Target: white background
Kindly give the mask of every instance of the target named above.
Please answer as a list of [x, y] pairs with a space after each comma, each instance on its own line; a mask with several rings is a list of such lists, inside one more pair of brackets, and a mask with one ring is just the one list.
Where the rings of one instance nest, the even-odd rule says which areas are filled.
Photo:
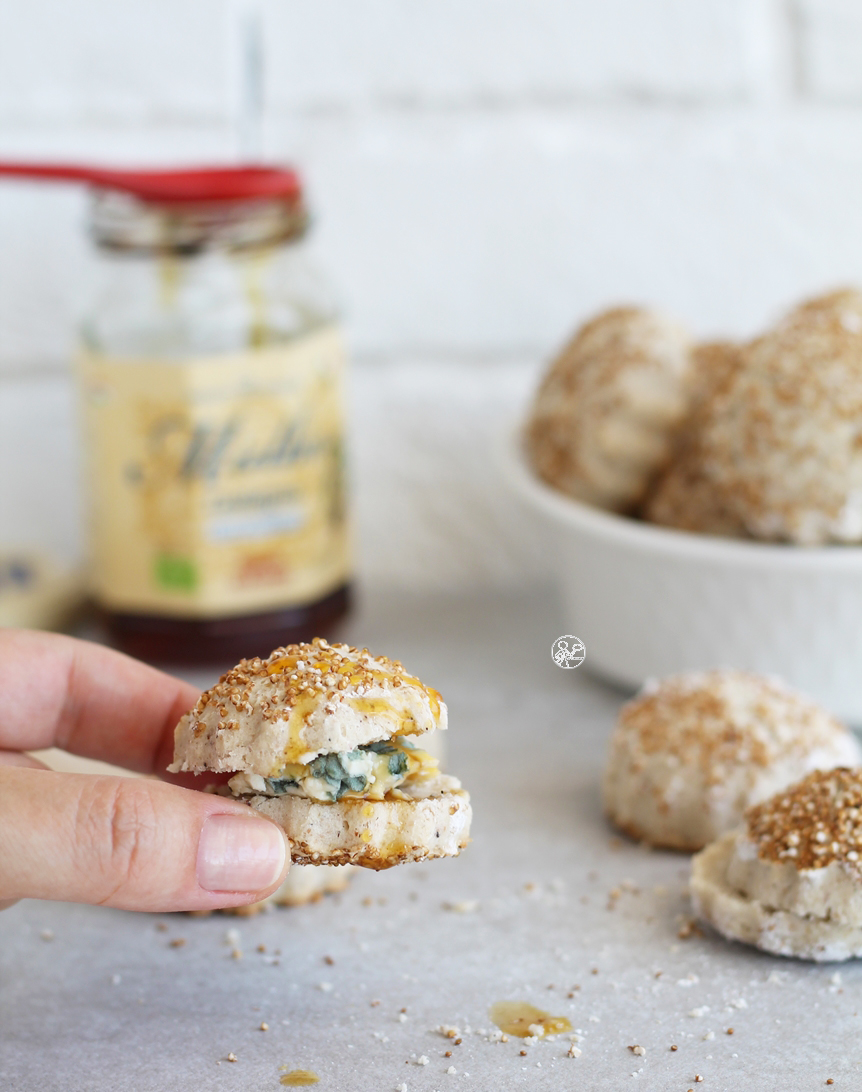
[[[494, 465], [491, 448], [505, 422], [518, 413], [549, 353], [590, 310], [619, 301], [651, 302], [677, 315], [699, 335], [750, 335], [801, 295], [862, 277], [862, 4], [850, 0], [277, 0], [258, 5], [263, 27], [263, 154], [301, 168], [315, 213], [317, 253], [341, 288], [355, 365], [351, 406], [355, 494], [363, 573], [368, 583], [420, 588], [511, 584], [534, 578], [541, 569], [522, 519]], [[232, 161], [238, 156], [243, 13], [253, 5], [229, 0], [0, 0], [0, 157], [90, 158], [132, 164]], [[67, 370], [88, 273], [84, 195], [72, 189], [0, 183], [0, 543], [37, 543], [72, 558], [82, 550], [75, 427]]]

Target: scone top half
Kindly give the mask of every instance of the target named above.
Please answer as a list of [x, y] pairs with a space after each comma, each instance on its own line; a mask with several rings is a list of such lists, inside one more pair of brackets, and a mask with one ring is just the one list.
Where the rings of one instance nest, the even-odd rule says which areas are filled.
[[409, 674], [399, 662], [345, 645], [333, 645], [317, 637], [313, 642], [277, 648], [268, 658], [243, 660], [200, 698], [196, 706], [182, 718], [175, 731], [175, 758], [170, 771], [233, 772], [230, 788], [235, 795], [297, 795], [327, 803], [349, 798], [420, 798], [441, 787], [436, 761], [406, 738], [447, 727], [447, 709], [439, 694]]
[[726, 936], [776, 954], [823, 962], [862, 957], [862, 768], [839, 768], [815, 772], [746, 812], [742, 826], [724, 835], [693, 858], [691, 892], [695, 912]]

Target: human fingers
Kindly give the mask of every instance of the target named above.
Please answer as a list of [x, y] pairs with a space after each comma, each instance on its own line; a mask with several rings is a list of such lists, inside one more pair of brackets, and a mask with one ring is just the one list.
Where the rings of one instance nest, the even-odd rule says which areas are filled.
[[0, 904], [27, 897], [96, 904], [143, 911], [207, 910], [247, 904], [268, 896], [283, 880], [289, 866], [289, 845], [281, 828], [251, 811], [247, 806], [220, 796], [192, 791], [150, 779], [87, 776], [20, 767], [0, 766]]
[[25, 767], [45, 770], [50, 768], [46, 764], [35, 758], [27, 754], [0, 750], [0, 765], [11, 766]]
[[196, 701], [199, 692], [186, 683], [101, 645], [55, 634], [9, 630], [0, 632], [0, 694], [4, 695], [0, 717], [0, 748], [12, 751], [36, 750], [56, 746], [85, 757], [95, 758], [143, 773], [162, 773], [172, 754], [174, 725]]

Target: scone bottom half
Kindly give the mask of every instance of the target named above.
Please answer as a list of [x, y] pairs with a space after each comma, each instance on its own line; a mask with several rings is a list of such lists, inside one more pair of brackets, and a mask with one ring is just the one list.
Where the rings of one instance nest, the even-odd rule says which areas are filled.
[[748, 811], [743, 825], [713, 843], [692, 859], [691, 894], [696, 914], [723, 935], [774, 954], [819, 962], [841, 961], [862, 955], [862, 768], [839, 768], [829, 771], [817, 771]]
[[283, 827], [291, 843], [293, 863], [316, 865], [358, 865], [378, 870], [409, 861], [456, 855], [468, 844], [471, 813], [469, 797], [456, 778], [440, 773], [437, 762], [414, 738], [447, 727], [447, 708], [439, 693], [410, 675], [400, 663], [356, 648], [315, 638], [312, 642], [279, 647], [265, 659], [244, 660], [225, 674], [177, 724], [172, 772], [234, 774], [217, 792], [239, 798]]

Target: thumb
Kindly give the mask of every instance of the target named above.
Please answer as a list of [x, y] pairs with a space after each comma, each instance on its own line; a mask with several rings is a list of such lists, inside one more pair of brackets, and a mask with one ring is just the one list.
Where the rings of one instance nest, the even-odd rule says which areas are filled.
[[0, 767], [0, 904], [25, 897], [98, 904], [139, 911], [208, 910], [251, 903], [267, 896], [282, 882], [290, 863], [289, 844], [281, 828], [236, 801], [147, 779], [88, 776], [17, 767]]

